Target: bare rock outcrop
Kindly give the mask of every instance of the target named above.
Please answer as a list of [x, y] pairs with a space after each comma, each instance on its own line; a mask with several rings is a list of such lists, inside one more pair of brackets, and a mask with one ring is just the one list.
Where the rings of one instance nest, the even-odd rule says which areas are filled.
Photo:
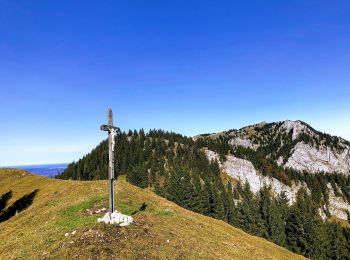
[[331, 149], [327, 146], [321, 145], [318, 149], [302, 142], [300, 142], [292, 149], [292, 154], [285, 165], [286, 167], [290, 167], [297, 170], [312, 172], [325, 172], [330, 173], [334, 172], [343, 173], [345, 174], [350, 172], [350, 160], [349, 149], [347, 148], [342, 151], [335, 151]]
[[[261, 188], [265, 186], [270, 186], [274, 196], [284, 192], [289, 201], [290, 206], [296, 201], [296, 195], [300, 188], [304, 187], [308, 192], [310, 192], [306, 184], [304, 183], [296, 185], [297, 184], [292, 184], [291, 187], [286, 185], [278, 180], [278, 179], [266, 176], [262, 176], [254, 167], [250, 161], [243, 159], [237, 158], [231, 155], [228, 155], [225, 162], [221, 163], [219, 161], [219, 155], [211, 150], [206, 149], [205, 152], [209, 160], [217, 160], [219, 163], [221, 169], [228, 175], [244, 183], [248, 182], [250, 186], [252, 192], [258, 193]], [[330, 184], [328, 182], [327, 186], [329, 190], [329, 203], [328, 207], [330, 214], [341, 219], [347, 220], [348, 216], [347, 212], [350, 212], [350, 205], [341, 197], [335, 196], [334, 192]], [[324, 219], [325, 217], [324, 211], [320, 209], [320, 214]]]

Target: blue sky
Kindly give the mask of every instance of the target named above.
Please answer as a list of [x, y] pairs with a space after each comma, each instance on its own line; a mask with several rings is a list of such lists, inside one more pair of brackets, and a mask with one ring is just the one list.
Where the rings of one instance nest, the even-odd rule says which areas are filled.
[[69, 162], [78, 159], [106, 137], [98, 126], [106, 121], [106, 111], [109, 106], [114, 110], [115, 121], [123, 130], [161, 128], [189, 135], [226, 130], [262, 121], [276, 121], [288, 119], [299, 119], [307, 122], [319, 130], [350, 139], [350, 1], [134, 1], [32, 1], [0, 0], [0, 165], [51, 163]]

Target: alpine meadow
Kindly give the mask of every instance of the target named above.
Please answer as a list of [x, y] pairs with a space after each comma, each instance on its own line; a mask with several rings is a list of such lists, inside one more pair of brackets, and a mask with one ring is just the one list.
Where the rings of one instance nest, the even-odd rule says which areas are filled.
[[0, 260], [72, 259], [93, 260], [285, 260], [303, 259], [324, 260], [350, 260], [350, 0], [321, 1], [313, 0], [274, 1], [176, 0], [82, 1], [0, 0]]

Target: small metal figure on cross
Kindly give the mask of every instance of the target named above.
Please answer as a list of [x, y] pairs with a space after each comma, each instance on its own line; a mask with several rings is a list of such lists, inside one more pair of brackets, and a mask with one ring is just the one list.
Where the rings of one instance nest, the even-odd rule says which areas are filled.
[[115, 143], [114, 138], [115, 134], [119, 132], [121, 130], [117, 127], [113, 126], [113, 114], [111, 109], [109, 109], [108, 112], [108, 125], [101, 125], [100, 129], [103, 131], [107, 131], [108, 133], [109, 158], [109, 199], [110, 213], [112, 213], [115, 211], [114, 200], [114, 183], [115, 179], [114, 166], [114, 147]]

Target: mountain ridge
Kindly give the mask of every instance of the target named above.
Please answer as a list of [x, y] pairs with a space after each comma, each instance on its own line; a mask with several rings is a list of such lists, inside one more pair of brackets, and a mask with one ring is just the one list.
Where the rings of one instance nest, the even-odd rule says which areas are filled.
[[[317, 169], [301, 170], [296, 167], [287, 167], [278, 161], [282, 154], [286, 165], [301, 144], [306, 145], [307, 149], [326, 148], [326, 152], [341, 152], [340, 149], [348, 151], [347, 144], [337, 139], [313, 130], [300, 122], [285, 121], [277, 123], [261, 124], [231, 131], [227, 134], [208, 134], [201, 137], [191, 138], [174, 133], [160, 130], [122, 132], [117, 135], [115, 141], [115, 168], [118, 175], [125, 174], [127, 181], [141, 188], [151, 188], [159, 195], [170, 200], [187, 209], [215, 218], [220, 219], [251, 234], [266, 238], [293, 251], [308, 257], [329, 258], [328, 248], [336, 241], [341, 241], [342, 249], [338, 249], [345, 255], [349, 254], [349, 249], [345, 245], [350, 239], [350, 231], [348, 222], [350, 214], [350, 175], [345, 173], [326, 173]], [[108, 143], [104, 141], [80, 160], [71, 164], [58, 178], [83, 180], [106, 179], [108, 171]], [[313, 161], [316, 155], [310, 154], [306, 166], [310, 165], [334, 167], [328, 160]], [[345, 226], [339, 226], [338, 222]]]
[[314, 172], [326, 172], [328, 173], [337, 172], [345, 174], [350, 174], [350, 142], [343, 138], [338, 136], [333, 136], [316, 130], [306, 123], [300, 120], [293, 121], [289, 120], [275, 122], [269, 123], [263, 122], [243, 127], [238, 130], [230, 130], [212, 134], [199, 135], [194, 137], [194, 141], [200, 138], [218, 138], [223, 137], [227, 138], [230, 145], [235, 146], [241, 146], [259, 151], [267, 157], [272, 159], [282, 166], [292, 168], [296, 170]]

